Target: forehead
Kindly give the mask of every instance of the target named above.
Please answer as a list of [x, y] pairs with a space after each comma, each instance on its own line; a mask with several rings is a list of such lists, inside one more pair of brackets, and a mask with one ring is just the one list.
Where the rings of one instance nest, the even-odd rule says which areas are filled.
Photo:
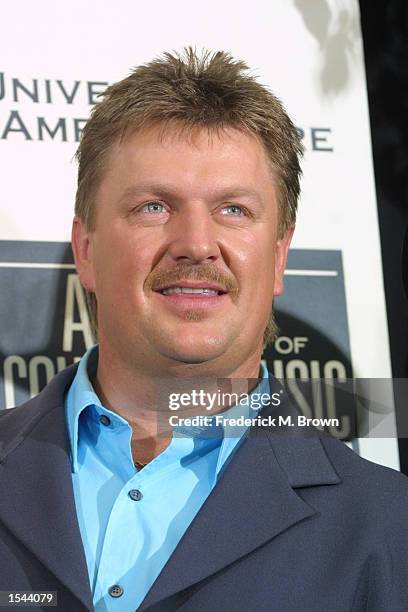
[[189, 130], [184, 126], [176, 124], [166, 125], [158, 124], [141, 130], [130, 131], [121, 139], [115, 142], [108, 154], [102, 183], [111, 180], [140, 182], [148, 180], [161, 180], [174, 181], [190, 189], [194, 187], [200, 188], [211, 183], [215, 186], [229, 187], [228, 183], [242, 183], [243, 187], [262, 189], [272, 189], [275, 183], [264, 145], [254, 136], [230, 127], [215, 131], [204, 128], [196, 128]]

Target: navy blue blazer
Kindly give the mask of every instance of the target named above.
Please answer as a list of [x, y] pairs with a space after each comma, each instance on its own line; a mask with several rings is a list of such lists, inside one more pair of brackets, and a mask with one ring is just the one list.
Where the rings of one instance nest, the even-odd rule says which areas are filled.
[[[314, 432], [307, 436], [292, 427], [288, 436], [259, 427], [244, 441], [150, 590], [139, 610], [192, 612], [220, 610], [235, 612], [262, 611], [293, 612], [408, 611], [408, 479], [399, 473], [363, 460], [341, 442]], [[93, 609], [85, 557], [77, 520], [73, 493], [68, 441], [64, 415], [64, 394], [75, 374], [76, 366], [72, 366], [58, 375], [38, 396], [20, 407], [0, 412], [0, 591], [29, 590], [58, 592], [58, 611], [77, 612]], [[284, 416], [294, 410], [287, 400], [279, 409]]]

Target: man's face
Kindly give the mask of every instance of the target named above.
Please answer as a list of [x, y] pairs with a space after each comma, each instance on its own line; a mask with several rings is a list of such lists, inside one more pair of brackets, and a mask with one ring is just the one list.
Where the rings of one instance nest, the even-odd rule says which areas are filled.
[[99, 337], [127, 361], [162, 359], [175, 363], [239, 362], [261, 353], [264, 331], [270, 316], [273, 296], [282, 292], [282, 278], [292, 230], [281, 240], [277, 239], [278, 218], [277, 191], [263, 147], [255, 138], [231, 128], [209, 137], [207, 130], [197, 131], [191, 139], [170, 128], [160, 140], [158, 126], [132, 134], [112, 148], [105, 173], [97, 191], [94, 231], [88, 233], [79, 220], [74, 223], [73, 241], [79, 274], [85, 287], [95, 292], [98, 305]]

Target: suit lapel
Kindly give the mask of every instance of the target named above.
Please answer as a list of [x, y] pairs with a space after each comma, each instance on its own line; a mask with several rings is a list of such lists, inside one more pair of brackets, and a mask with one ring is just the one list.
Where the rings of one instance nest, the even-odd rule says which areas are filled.
[[[138, 610], [144, 610], [164, 599], [191, 586], [232, 563], [296, 524], [314, 515], [315, 511], [294, 491], [295, 487], [323, 484], [336, 484], [341, 481], [331, 465], [315, 430], [304, 437], [295, 425], [277, 434], [269, 428], [256, 428], [243, 442], [221, 478], [188, 529]], [[284, 415], [295, 414], [287, 397], [279, 413]]]
[[55, 378], [49, 386], [36, 398], [27, 404], [1, 416], [0, 463], [0, 490], [7, 493], [0, 496], [0, 520], [82, 603], [87, 609], [93, 609], [86, 562], [76, 515], [64, 412], [62, 401], [64, 388], [71, 382], [75, 372], [74, 367]]

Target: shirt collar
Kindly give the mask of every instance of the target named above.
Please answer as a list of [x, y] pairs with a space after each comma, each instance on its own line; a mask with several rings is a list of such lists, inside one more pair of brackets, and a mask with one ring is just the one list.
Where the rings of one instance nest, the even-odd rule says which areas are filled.
[[[78, 438], [79, 418], [83, 411], [90, 406], [95, 406], [99, 412], [113, 414], [108, 410], [103, 407], [93, 387], [88, 374], [88, 364], [90, 356], [97, 347], [93, 345], [84, 355], [81, 359], [74, 379], [68, 391], [65, 404], [66, 408], [66, 418], [71, 452], [72, 464], [72, 468], [74, 472], [78, 472]], [[115, 415], [120, 419], [119, 415]]]
[[[228, 458], [232, 456], [232, 452], [236, 445], [243, 441], [244, 437], [248, 431], [248, 426], [238, 426], [221, 425], [223, 437], [216, 468], [216, 473], [215, 477], [218, 478], [222, 469], [226, 467]], [[255, 417], [264, 405], [254, 406], [254, 401], [236, 404], [224, 413], [224, 417], [230, 418], [249, 417]], [[257, 386], [249, 395], [253, 400], [255, 393], [261, 399], [265, 393], [269, 396], [270, 391], [269, 378], [269, 374], [264, 361], [261, 361], [261, 379]], [[226, 418], [224, 422], [228, 422]]]

